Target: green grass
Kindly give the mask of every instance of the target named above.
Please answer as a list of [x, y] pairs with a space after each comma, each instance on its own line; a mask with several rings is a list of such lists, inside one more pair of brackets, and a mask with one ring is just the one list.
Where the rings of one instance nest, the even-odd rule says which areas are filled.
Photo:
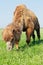
[[14, 46], [13, 50], [9, 51], [6, 50], [6, 44], [2, 39], [2, 30], [0, 30], [0, 65], [43, 65], [43, 29], [41, 29], [41, 40], [39, 42], [36, 35], [36, 39], [35, 43], [31, 42], [33, 41], [31, 37], [31, 41], [29, 46], [27, 46], [26, 42], [26, 38], [25, 33], [22, 33], [20, 43], [19, 41], [19, 46], [20, 48], [18, 52]]

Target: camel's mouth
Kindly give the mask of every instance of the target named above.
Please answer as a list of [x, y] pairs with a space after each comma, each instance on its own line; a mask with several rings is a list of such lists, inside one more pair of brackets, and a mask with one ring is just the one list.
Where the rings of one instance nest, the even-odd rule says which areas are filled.
[[10, 41], [6, 43], [7, 46], [7, 50], [12, 50], [12, 43]]

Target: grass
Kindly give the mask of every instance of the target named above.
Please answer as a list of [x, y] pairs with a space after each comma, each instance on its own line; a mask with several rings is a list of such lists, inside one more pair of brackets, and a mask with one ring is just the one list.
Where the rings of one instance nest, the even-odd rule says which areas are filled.
[[43, 29], [41, 29], [41, 40], [39, 42], [36, 35], [36, 40], [34, 44], [32, 38], [31, 39], [30, 45], [28, 47], [26, 43], [26, 38], [25, 33], [22, 33], [21, 39], [19, 43], [19, 46], [20, 48], [18, 52], [14, 46], [13, 50], [9, 51], [6, 50], [6, 44], [2, 39], [2, 30], [0, 30], [0, 65], [43, 65]]

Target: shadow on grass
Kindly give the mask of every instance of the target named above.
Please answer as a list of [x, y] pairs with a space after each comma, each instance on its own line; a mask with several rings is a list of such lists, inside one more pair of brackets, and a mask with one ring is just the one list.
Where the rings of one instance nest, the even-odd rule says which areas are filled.
[[19, 49], [20, 51], [24, 51], [27, 47], [26, 43], [24, 46], [19, 47]]
[[25, 44], [24, 46], [19, 47], [19, 50], [23, 51], [27, 48], [33, 46], [37, 44], [38, 45], [42, 43], [43, 43], [43, 40], [39, 40], [35, 41], [30, 42], [30, 44], [29, 45]]
[[32, 41], [30, 45], [29, 44], [30, 47], [35, 45], [35, 44], [39, 45], [39, 44], [43, 43], [43, 40], [38, 40], [36, 41]]

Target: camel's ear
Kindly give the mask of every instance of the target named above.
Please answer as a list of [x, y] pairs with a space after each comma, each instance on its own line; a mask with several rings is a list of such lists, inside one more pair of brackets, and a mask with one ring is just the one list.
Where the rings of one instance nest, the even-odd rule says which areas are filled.
[[17, 32], [13, 29], [12, 33], [15, 35], [16, 33]]
[[13, 32], [12, 30], [13, 34], [20, 33], [20, 30], [15, 31], [17, 30], [13, 30]]

